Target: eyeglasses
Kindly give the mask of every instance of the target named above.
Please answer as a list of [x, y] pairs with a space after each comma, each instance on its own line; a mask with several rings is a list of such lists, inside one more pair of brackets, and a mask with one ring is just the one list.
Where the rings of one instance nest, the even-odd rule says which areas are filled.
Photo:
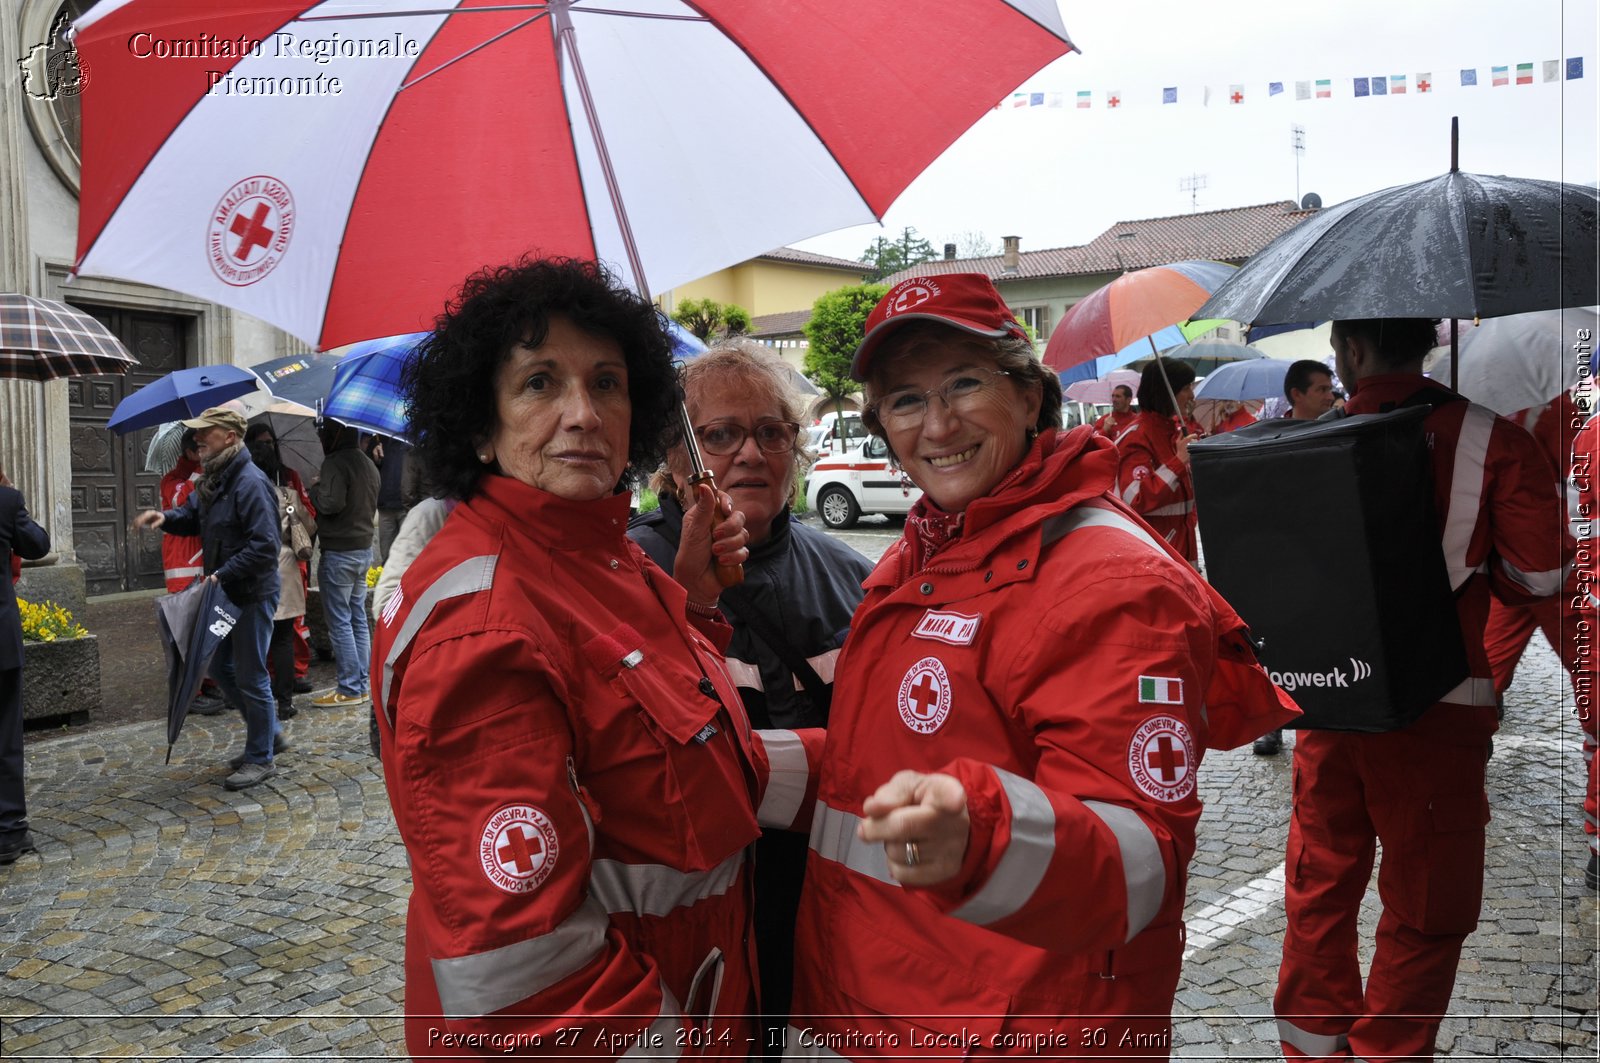
[[949, 411], [958, 414], [970, 412], [999, 385], [999, 378], [1011, 376], [1009, 372], [979, 367], [964, 369], [939, 387], [920, 391], [908, 388], [893, 390], [869, 407], [887, 428], [907, 428], [922, 422], [932, 397], [938, 396]]
[[777, 454], [790, 452], [794, 449], [800, 426], [796, 423], [784, 421], [763, 421], [750, 430], [735, 422], [715, 422], [694, 428], [702, 452], [719, 456], [736, 454], [752, 434], [761, 452]]

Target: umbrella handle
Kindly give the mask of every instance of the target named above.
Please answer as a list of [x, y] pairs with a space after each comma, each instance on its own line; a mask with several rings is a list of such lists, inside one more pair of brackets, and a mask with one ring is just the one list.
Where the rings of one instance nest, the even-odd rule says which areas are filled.
[[[716, 574], [720, 587], [727, 588], [740, 585], [744, 582], [744, 570], [742, 564], [724, 564], [719, 561], [716, 565]], [[711, 486], [715, 500], [717, 489], [714, 476], [709, 470], [703, 470], [687, 478], [692, 489], [702, 483]], [[723, 519], [719, 506], [714, 503], [711, 516], [711, 531], [713, 535]]]

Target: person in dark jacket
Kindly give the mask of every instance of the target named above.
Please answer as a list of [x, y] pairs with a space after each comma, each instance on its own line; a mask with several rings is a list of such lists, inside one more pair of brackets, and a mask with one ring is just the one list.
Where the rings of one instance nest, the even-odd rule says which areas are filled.
[[[720, 603], [734, 630], [725, 659], [754, 727], [791, 729], [826, 727], [836, 660], [872, 564], [850, 547], [794, 519], [790, 509], [804, 455], [797, 442], [799, 406], [786, 367], [753, 341], [736, 338], [686, 363], [681, 375], [687, 407], [705, 465], [745, 517], [751, 541], [744, 584], [723, 590]], [[782, 1044], [791, 988], [795, 919], [806, 862], [807, 839], [799, 833], [769, 830], [757, 841], [755, 919], [767, 1048]], [[672, 572], [684, 511], [679, 495], [690, 473], [687, 453], [679, 445], [669, 453], [668, 464], [653, 480], [662, 506], [631, 521], [629, 534], [666, 572]]]
[[12, 864], [24, 853], [36, 851], [28, 825], [24, 784], [22, 676], [23, 656], [22, 632], [13, 579], [13, 555], [32, 560], [42, 558], [50, 551], [50, 536], [28, 516], [22, 495], [0, 471], [0, 569], [3, 585], [0, 589], [0, 865]]
[[214, 406], [183, 425], [195, 429], [203, 473], [195, 489], [180, 507], [163, 511], [147, 510], [135, 517], [135, 527], [202, 537], [202, 564], [206, 579], [215, 580], [240, 612], [238, 622], [222, 643], [212, 661], [212, 671], [230, 703], [241, 706], [246, 726], [246, 750], [229, 762], [233, 771], [223, 784], [232, 791], [254, 786], [277, 774], [273, 756], [288, 746], [279, 725], [267, 670], [267, 656], [279, 594], [278, 558], [280, 541], [278, 499], [273, 485], [254, 463], [244, 445], [245, 419], [233, 410]]
[[405, 442], [395, 439], [385, 439], [380, 441], [375, 452], [382, 455], [376, 462], [380, 476], [380, 486], [377, 498], [378, 526], [378, 549], [376, 561], [378, 565], [386, 564], [392, 543], [398, 533], [409, 506], [404, 497], [403, 487], [409, 465], [408, 458], [410, 447]]
[[338, 707], [363, 703], [369, 699], [370, 634], [366, 608], [366, 577], [371, 559], [374, 522], [381, 477], [372, 460], [359, 448], [359, 431], [331, 419], [323, 431], [323, 444], [327, 455], [311, 494], [317, 512], [321, 554], [318, 569], [318, 583], [336, 663], [337, 683], [335, 689], [313, 700], [315, 707]]

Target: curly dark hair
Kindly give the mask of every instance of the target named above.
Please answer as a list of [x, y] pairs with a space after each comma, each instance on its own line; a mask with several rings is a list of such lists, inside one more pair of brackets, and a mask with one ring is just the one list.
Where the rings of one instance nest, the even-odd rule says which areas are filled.
[[440, 497], [470, 498], [488, 470], [476, 457], [477, 448], [497, 424], [495, 377], [514, 346], [526, 338], [534, 348], [544, 343], [552, 316], [563, 316], [584, 331], [616, 341], [626, 357], [631, 414], [627, 470], [618, 486], [657, 467], [679, 432], [676, 411], [680, 396], [672, 360], [672, 343], [663, 318], [652, 304], [621, 285], [604, 267], [594, 262], [567, 258], [524, 258], [515, 263], [484, 269], [468, 277], [405, 372], [402, 384], [416, 446], [410, 458], [422, 461], [425, 475]]

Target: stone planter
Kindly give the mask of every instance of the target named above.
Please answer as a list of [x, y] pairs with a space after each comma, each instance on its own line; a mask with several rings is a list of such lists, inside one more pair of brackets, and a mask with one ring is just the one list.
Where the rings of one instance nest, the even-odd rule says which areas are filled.
[[81, 638], [48, 642], [28, 642], [24, 643], [23, 700], [25, 725], [70, 723], [75, 724], [86, 722], [101, 705], [100, 659], [97, 635], [90, 634]]

